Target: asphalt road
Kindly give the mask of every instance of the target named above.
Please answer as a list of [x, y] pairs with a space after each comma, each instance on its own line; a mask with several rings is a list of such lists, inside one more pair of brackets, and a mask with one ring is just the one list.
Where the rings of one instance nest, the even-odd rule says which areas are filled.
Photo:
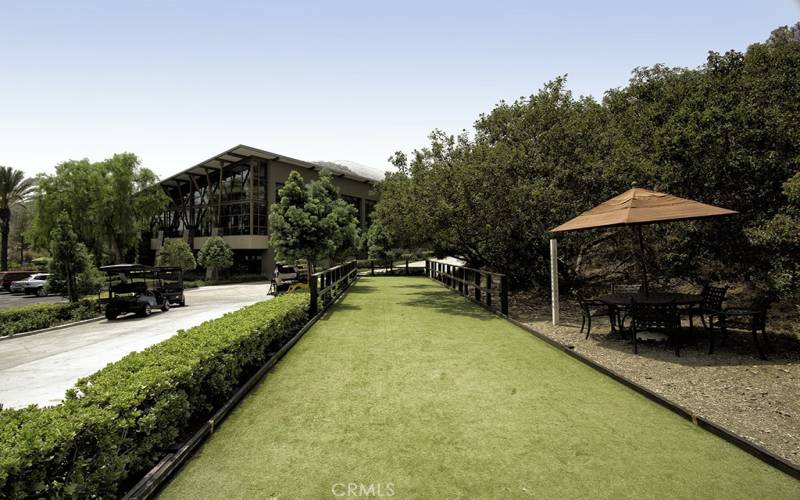
[[185, 329], [259, 301], [266, 300], [267, 283], [248, 283], [242, 284], [205, 287], [186, 291], [187, 307], [172, 307], [168, 312], [155, 311], [148, 319], [129, 315], [113, 321], [103, 320], [29, 336], [0, 340], [0, 402], [5, 407], [21, 407], [32, 403], [44, 406], [58, 404], [68, 389], [81, 377], [88, 375], [134, 351], [138, 351], [173, 336], [179, 329]]
[[0, 308], [16, 307], [41, 303], [55, 303], [66, 302], [65, 298], [55, 295], [57, 296], [38, 297], [34, 295], [24, 295], [20, 293], [14, 294], [9, 293], [4, 290], [0, 290]]

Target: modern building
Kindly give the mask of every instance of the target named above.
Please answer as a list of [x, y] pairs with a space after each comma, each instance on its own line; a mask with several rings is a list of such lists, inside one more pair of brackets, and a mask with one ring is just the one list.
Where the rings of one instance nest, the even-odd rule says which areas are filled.
[[199, 250], [209, 237], [219, 235], [234, 249], [234, 270], [240, 273], [271, 274], [274, 264], [273, 252], [268, 248], [269, 233], [267, 220], [271, 204], [279, 201], [279, 191], [292, 170], [298, 171], [307, 182], [315, 180], [323, 169], [330, 170], [341, 197], [357, 208], [362, 227], [366, 227], [371, 212], [378, 199], [372, 192], [375, 180], [355, 174], [344, 167], [325, 162], [324, 165], [299, 160], [244, 145], [238, 145], [160, 182], [170, 201], [168, 208], [154, 221], [150, 249], [156, 253], [168, 238], [185, 239], [194, 250]]

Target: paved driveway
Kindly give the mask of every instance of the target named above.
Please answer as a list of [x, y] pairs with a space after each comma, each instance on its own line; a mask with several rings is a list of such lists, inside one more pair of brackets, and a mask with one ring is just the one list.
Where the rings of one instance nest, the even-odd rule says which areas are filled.
[[253, 303], [267, 299], [267, 283], [249, 283], [243, 284], [215, 286], [186, 291], [187, 307], [172, 307], [166, 314], [156, 310], [149, 318], [125, 317], [111, 322], [104, 320], [25, 337], [0, 340], [0, 402], [5, 407], [21, 407], [29, 404], [52, 405], [61, 402], [65, 392], [79, 378], [90, 374], [133, 351], [138, 351], [173, 336], [179, 329], [186, 329]]
[[55, 295], [56, 296], [39, 297], [32, 295], [24, 295], [20, 293], [14, 294], [9, 293], [3, 290], [0, 290], [0, 308], [4, 308], [17, 307], [42, 303], [55, 303], [66, 302], [65, 298]]

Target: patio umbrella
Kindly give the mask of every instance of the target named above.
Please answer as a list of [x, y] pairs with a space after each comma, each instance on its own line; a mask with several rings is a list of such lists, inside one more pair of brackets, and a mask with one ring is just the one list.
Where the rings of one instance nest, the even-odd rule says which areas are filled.
[[641, 225], [664, 222], [733, 215], [738, 212], [663, 193], [633, 187], [633, 188], [603, 203], [552, 229], [553, 233], [622, 226], [633, 226], [638, 237], [644, 293], [648, 293], [648, 282]]

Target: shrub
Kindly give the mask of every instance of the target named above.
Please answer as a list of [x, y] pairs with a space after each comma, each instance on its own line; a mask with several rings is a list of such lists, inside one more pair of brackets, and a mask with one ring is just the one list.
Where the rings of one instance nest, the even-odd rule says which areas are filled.
[[170, 446], [190, 433], [197, 424], [230, 396], [266, 359], [269, 351], [299, 330], [307, 319], [308, 294], [286, 294], [275, 299], [250, 306], [187, 330], [181, 330], [172, 338], [139, 352], [135, 352], [81, 380], [68, 392], [64, 403], [58, 407], [0, 411], [0, 497], [115, 496], [156, 463]]
[[56, 304], [39, 304], [7, 309], [0, 309], [0, 337], [35, 330], [56, 326], [60, 324], [94, 318], [102, 314], [103, 307], [96, 298], [89, 298], [74, 303]]
[[39, 257], [32, 259], [31, 264], [39, 271], [43, 272], [48, 269], [51, 262], [52, 258], [44, 256], [43, 257]]
[[166, 266], [181, 267], [184, 271], [196, 269], [196, 260], [188, 243], [181, 239], [167, 239], [164, 243], [158, 255], [156, 263], [159, 266]]
[[233, 265], [233, 252], [228, 244], [220, 236], [214, 236], [207, 240], [199, 252], [197, 258], [198, 263], [211, 271], [211, 278], [218, 279], [220, 270], [227, 269]]

